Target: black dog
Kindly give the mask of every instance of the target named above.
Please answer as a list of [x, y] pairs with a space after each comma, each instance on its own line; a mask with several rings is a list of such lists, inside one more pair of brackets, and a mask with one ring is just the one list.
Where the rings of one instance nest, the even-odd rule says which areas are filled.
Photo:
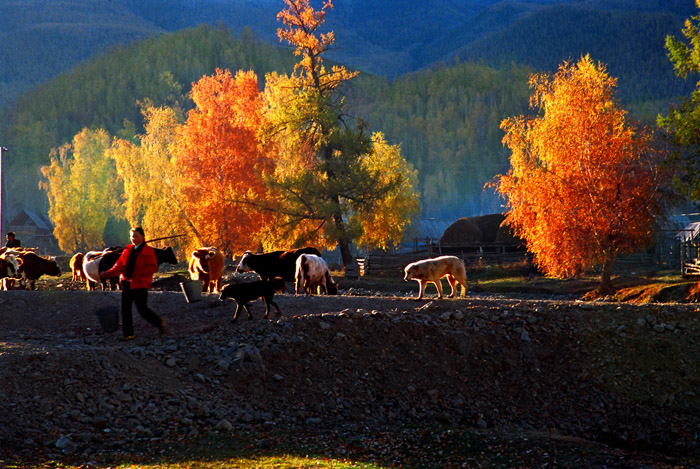
[[231, 298], [236, 301], [237, 307], [232, 321], [236, 321], [241, 307], [245, 308], [249, 319], [253, 319], [247, 303], [262, 297], [266, 305], [265, 319], [269, 317], [270, 305], [273, 305], [279, 314], [282, 314], [278, 306], [273, 300], [274, 293], [277, 291], [283, 292], [285, 288], [285, 281], [281, 278], [276, 278], [271, 281], [262, 280], [245, 283], [233, 284], [225, 285], [222, 289], [220, 296], [220, 300]]

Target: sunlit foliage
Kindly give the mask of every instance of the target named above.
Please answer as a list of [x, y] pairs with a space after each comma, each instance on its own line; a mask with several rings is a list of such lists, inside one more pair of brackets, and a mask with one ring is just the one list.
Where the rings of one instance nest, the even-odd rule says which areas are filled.
[[595, 265], [602, 265], [601, 291], [610, 290], [610, 269], [617, 255], [643, 246], [653, 233], [655, 217], [662, 213], [666, 197], [666, 174], [658, 166], [665, 154], [654, 147], [650, 133], [626, 121], [625, 111], [619, 108], [613, 97], [616, 80], [608, 75], [604, 67], [585, 55], [575, 64], [564, 63], [553, 77], [546, 75], [533, 75], [529, 83], [534, 90], [530, 104], [541, 112], [537, 117], [516, 117], [503, 120], [502, 127], [506, 133], [503, 142], [511, 151], [511, 168], [506, 175], [497, 177], [497, 189], [508, 201], [507, 220], [518, 235], [524, 238], [539, 267], [552, 276], [574, 276]]
[[62, 250], [69, 252], [105, 247], [103, 237], [106, 225], [110, 217], [120, 214], [120, 198], [122, 187], [118, 180], [114, 164], [105, 154], [110, 145], [110, 136], [103, 130], [94, 130], [84, 129], [73, 137], [72, 144], [66, 144], [52, 151], [50, 165], [41, 167], [43, 178], [39, 186], [47, 192], [50, 206], [49, 216], [55, 226], [54, 234]]
[[217, 70], [214, 75], [204, 77], [194, 84], [191, 95], [196, 107], [188, 113], [187, 121], [179, 130], [177, 138], [176, 163], [180, 179], [179, 192], [185, 211], [199, 235], [201, 244], [216, 246], [229, 253], [238, 252], [259, 244], [255, 236], [260, 226], [265, 225], [269, 214], [260, 208], [264, 204], [266, 192], [263, 185], [263, 176], [272, 170], [273, 161], [258, 143], [258, 132], [264, 122], [263, 101], [255, 72], [237, 72], [234, 78], [230, 71]]
[[[679, 170], [676, 182], [680, 190], [692, 200], [700, 203], [700, 80], [690, 97], [683, 100], [669, 109], [667, 116], [659, 116], [658, 121], [659, 126], [665, 129], [670, 140], [675, 147], [672, 160], [673, 164]], [[685, 21], [685, 26], [682, 32], [686, 39], [687, 43], [670, 36], [666, 37], [666, 48], [677, 75], [685, 79], [690, 75], [696, 75], [700, 73], [700, 14]], [[700, 0], [696, 0], [696, 5], [700, 9]]]
[[[150, 239], [189, 234], [186, 215], [183, 211], [177, 192], [179, 177], [172, 153], [179, 121], [176, 111], [169, 107], [154, 107], [147, 102], [144, 109], [145, 134], [138, 136], [136, 143], [116, 138], [108, 154], [115, 162], [119, 176], [123, 182], [125, 216], [131, 226], [142, 226]], [[168, 245], [176, 247], [187, 245], [187, 239], [176, 238], [168, 241]]]
[[[314, 10], [307, 0], [285, 0], [286, 8], [277, 15], [285, 27], [278, 29], [279, 39], [292, 45], [300, 59], [292, 76], [268, 75], [265, 91], [269, 122], [262, 135], [265, 143], [276, 142], [279, 154], [278, 164], [268, 183], [276, 202], [274, 223], [265, 230], [263, 240], [267, 248], [312, 243], [322, 247], [338, 246], [345, 266], [353, 262], [350, 244], [355, 241], [368, 247], [386, 247], [390, 241], [398, 242], [405, 224], [418, 210], [415, 173], [403, 160], [398, 147], [389, 147], [379, 136], [374, 145], [362, 122], [351, 125], [339, 86], [358, 74], [336, 65], [329, 70], [324, 67], [322, 55], [334, 44], [334, 33], [319, 33], [319, 27], [323, 24], [326, 12], [334, 6], [326, 0], [319, 11]], [[375, 158], [392, 159], [396, 164], [376, 165]]]

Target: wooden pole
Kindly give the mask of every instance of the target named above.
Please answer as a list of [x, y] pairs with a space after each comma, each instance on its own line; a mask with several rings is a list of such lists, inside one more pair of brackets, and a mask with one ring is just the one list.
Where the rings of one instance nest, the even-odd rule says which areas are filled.
[[175, 235], [164, 237], [156, 238], [144, 241], [147, 243], [158, 241], [160, 241], [170, 239], [187, 236], [185, 234], [181, 234], [179, 235]]
[[0, 231], [4, 238], [5, 231], [5, 227], [3, 223], [5, 214], [3, 210], [3, 203], [4, 201], [3, 196], [4, 192], [3, 175], [3, 157], [4, 153], [8, 149], [0, 146]]

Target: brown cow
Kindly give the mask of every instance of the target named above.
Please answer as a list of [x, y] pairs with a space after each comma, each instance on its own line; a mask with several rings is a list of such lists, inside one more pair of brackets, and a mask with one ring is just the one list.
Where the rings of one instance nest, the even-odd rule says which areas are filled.
[[193, 251], [189, 263], [189, 272], [192, 280], [202, 280], [202, 292], [221, 292], [222, 277], [224, 268], [224, 256], [216, 247], [202, 247]]
[[80, 252], [75, 253], [70, 260], [69, 264], [72, 271], [72, 279], [75, 281], [81, 281], [86, 280], [86, 276], [83, 267], [83, 263], [84, 253]]
[[35, 281], [43, 275], [47, 275], [59, 277], [61, 273], [56, 261], [55, 258], [49, 258], [40, 256], [33, 252], [29, 251], [25, 251], [19, 255], [18, 259], [19, 269], [19, 273], [21, 273], [24, 279], [28, 283], [31, 290], [35, 290]]

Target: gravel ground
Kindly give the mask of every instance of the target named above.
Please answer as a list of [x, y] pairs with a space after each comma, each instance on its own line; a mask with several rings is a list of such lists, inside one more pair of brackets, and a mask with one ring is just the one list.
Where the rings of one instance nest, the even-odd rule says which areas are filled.
[[264, 320], [262, 300], [252, 304], [253, 320], [231, 321], [235, 305], [210, 293], [191, 305], [175, 287], [178, 278], [172, 278], [151, 294], [149, 304], [168, 321], [168, 333], [161, 335], [135, 314], [136, 341], [118, 342], [119, 332], [103, 333], [94, 314], [99, 307], [119, 305], [119, 292], [86, 292], [64, 279], [57, 285], [40, 284], [41, 291], [0, 291], [0, 466], [41, 464], [54, 459], [95, 467], [112, 457], [140, 454], [138, 447], [165, 448], [210, 437], [253, 439], [252, 451], [269, 451], [291, 442], [295, 448], [320, 447], [327, 456], [413, 467], [474, 466], [507, 467], [699, 467], [700, 391], [700, 322], [695, 304], [640, 305], [581, 301], [561, 297], [511, 296], [480, 293], [457, 299], [413, 301], [414, 283], [400, 291], [359, 283], [334, 297], [276, 295], [283, 315]]

